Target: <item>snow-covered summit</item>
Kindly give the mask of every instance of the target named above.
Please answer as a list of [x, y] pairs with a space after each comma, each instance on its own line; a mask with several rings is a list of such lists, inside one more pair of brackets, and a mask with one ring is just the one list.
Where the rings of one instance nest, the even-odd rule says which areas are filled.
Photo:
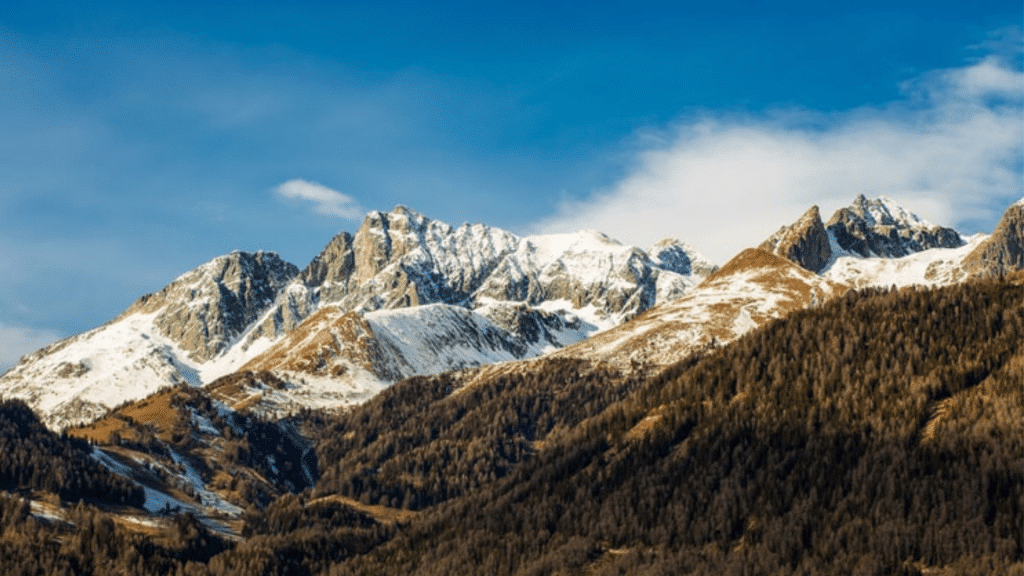
[[874, 200], [869, 200], [862, 194], [857, 196], [850, 208], [872, 225], [880, 225], [906, 227], [924, 227], [929, 228], [935, 226], [932, 223], [914, 214], [886, 196], [880, 196]]
[[709, 273], [709, 265], [691, 249], [682, 251], [693, 256], [701, 265], [687, 268], [667, 259], [652, 259], [648, 253], [592, 230], [571, 233], [520, 237], [507, 231], [481, 224], [464, 224], [456, 228], [399, 205], [389, 212], [370, 212], [354, 236], [343, 232], [279, 295], [278, 300], [245, 337], [246, 346], [260, 339], [276, 340], [324, 305], [337, 305], [343, 309], [368, 311], [440, 303], [476, 308], [495, 301], [538, 305], [555, 301], [567, 303], [566, 308], [612, 325], [624, 317], [643, 311], [661, 298], [676, 297]]

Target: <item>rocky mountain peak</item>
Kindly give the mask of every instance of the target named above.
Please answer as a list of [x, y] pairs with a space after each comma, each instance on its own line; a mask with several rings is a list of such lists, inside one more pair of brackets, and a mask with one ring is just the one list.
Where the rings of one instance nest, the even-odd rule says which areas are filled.
[[992, 276], [1008, 273], [1012, 271], [1024, 269], [1024, 198], [1007, 209], [990, 237], [977, 247], [965, 258], [964, 267], [970, 273], [983, 276]]
[[[758, 247], [763, 250], [785, 258], [815, 273], [821, 272], [828, 264], [832, 256], [831, 242], [820, 216], [820, 212], [818, 206], [812, 206], [793, 224], [781, 228]], [[864, 196], [859, 196], [858, 201], [862, 200]]]
[[343, 294], [347, 289], [348, 281], [354, 271], [355, 263], [353, 244], [354, 240], [351, 234], [347, 232], [342, 232], [334, 237], [319, 255], [302, 271], [300, 278], [302, 283], [310, 287], [320, 287], [327, 290], [340, 290], [339, 295]]
[[221, 352], [272, 304], [277, 295], [299, 272], [297, 267], [283, 260], [274, 252], [236, 252], [218, 257], [177, 278], [156, 294], [147, 294], [138, 299], [122, 316], [133, 314], [155, 314], [154, 326], [197, 361], [208, 360]]
[[956, 248], [964, 245], [964, 240], [956, 230], [932, 224], [901, 207], [893, 201], [883, 196], [872, 201], [859, 194], [851, 206], [838, 210], [825, 226], [842, 250], [864, 257], [876, 257], [896, 258], [934, 248]]

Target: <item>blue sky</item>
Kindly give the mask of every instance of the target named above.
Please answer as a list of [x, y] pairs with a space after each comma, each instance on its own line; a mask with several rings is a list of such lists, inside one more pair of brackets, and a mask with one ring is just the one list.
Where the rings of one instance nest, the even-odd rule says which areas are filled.
[[52, 339], [86, 330], [111, 318], [143, 293], [157, 290], [179, 274], [230, 250], [273, 249], [302, 268], [340, 230], [355, 231], [364, 212], [403, 204], [453, 224], [480, 221], [522, 233], [595, 228], [642, 247], [665, 235], [682, 238], [720, 263], [818, 202], [826, 213], [860, 194], [891, 196], [926, 217], [968, 233], [990, 230], [1007, 204], [1021, 197], [1021, 8], [1014, 2], [863, 2], [717, 3], [512, 4], [408, 2], [333, 6], [296, 2], [271, 8], [239, 2], [162, 5], [4, 2], [0, 15], [0, 258], [0, 369]]

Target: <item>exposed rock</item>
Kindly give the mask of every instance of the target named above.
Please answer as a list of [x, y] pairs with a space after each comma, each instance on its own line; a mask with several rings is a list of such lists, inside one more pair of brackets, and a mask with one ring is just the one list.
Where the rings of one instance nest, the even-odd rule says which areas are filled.
[[181, 276], [157, 293], [144, 295], [125, 311], [122, 316], [138, 313], [156, 313], [154, 323], [161, 332], [176, 343], [195, 360], [205, 361], [224, 351], [233, 341], [273, 303], [278, 294], [299, 272], [297, 267], [280, 259], [275, 252], [234, 252], [228, 255], [219, 257]]
[[827, 229], [842, 250], [864, 257], [873, 256], [895, 258], [934, 248], [956, 248], [964, 245], [964, 241], [955, 230], [932, 224], [903, 209], [885, 197], [870, 201], [860, 194], [851, 206], [838, 210], [828, 222]]
[[333, 238], [320, 254], [301, 273], [301, 282], [306, 286], [312, 288], [319, 288], [321, 297], [328, 300], [336, 300], [342, 298], [347, 292], [349, 281], [355, 269], [355, 255], [352, 235], [347, 232], [342, 232]]
[[783, 227], [758, 247], [763, 250], [783, 257], [815, 273], [821, 272], [828, 264], [832, 256], [831, 244], [827, 233], [821, 219], [818, 206], [812, 206], [798, 221], [791, 225]]
[[1024, 269], [1024, 199], [1007, 209], [990, 237], [971, 252], [964, 261], [964, 267], [970, 274], [980, 276], [994, 276]]

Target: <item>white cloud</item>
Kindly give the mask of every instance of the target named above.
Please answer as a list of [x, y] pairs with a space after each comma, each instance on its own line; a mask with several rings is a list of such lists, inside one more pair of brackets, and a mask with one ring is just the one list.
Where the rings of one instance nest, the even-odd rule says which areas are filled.
[[61, 338], [61, 334], [55, 331], [46, 329], [40, 329], [0, 323], [0, 374], [14, 366], [23, 355], [33, 352]]
[[316, 213], [327, 215], [336, 216], [347, 219], [358, 219], [366, 212], [359, 206], [357, 201], [351, 197], [315, 182], [308, 181], [301, 179], [292, 179], [275, 188], [275, 193], [287, 198], [295, 198], [310, 201], [314, 203]]
[[889, 196], [926, 219], [946, 225], [997, 218], [1003, 208], [1022, 194], [1022, 165], [1024, 73], [991, 56], [964, 68], [933, 71], [903, 85], [905, 99], [880, 107], [865, 107], [838, 113], [821, 113], [804, 110], [776, 110], [760, 115], [739, 116], [710, 113], [684, 119], [665, 129], [638, 135], [643, 144], [628, 175], [613, 186], [586, 199], [562, 202], [556, 214], [534, 225], [539, 233], [595, 228], [629, 243], [645, 246], [667, 236], [682, 238], [721, 264], [743, 248], [757, 245], [778, 227], [792, 222], [813, 203], [819, 205], [826, 220], [837, 207], [848, 205], [857, 194]]

